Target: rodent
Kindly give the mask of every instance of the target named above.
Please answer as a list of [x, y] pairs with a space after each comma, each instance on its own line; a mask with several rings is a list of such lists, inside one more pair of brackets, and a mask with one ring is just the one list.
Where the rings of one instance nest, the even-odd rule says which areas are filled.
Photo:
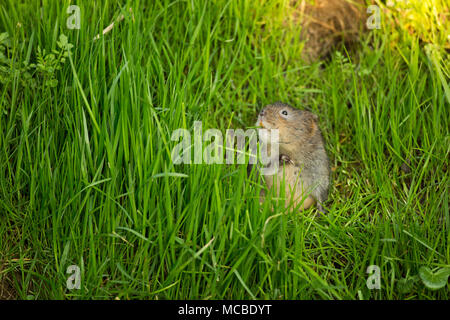
[[[295, 207], [303, 201], [300, 210], [307, 209], [316, 202], [319, 212], [326, 213], [322, 204], [327, 200], [331, 173], [329, 161], [325, 148], [323, 136], [319, 128], [317, 115], [305, 110], [300, 110], [282, 102], [278, 102], [265, 106], [259, 113], [256, 125], [261, 128], [268, 129], [278, 129], [279, 139], [279, 158], [272, 161], [279, 161], [279, 165], [276, 175], [265, 175], [264, 179], [269, 189], [273, 186], [276, 177], [277, 195], [280, 194], [280, 188], [284, 177], [286, 204], [287, 206], [292, 200]], [[260, 143], [264, 140], [259, 129]], [[265, 198], [262, 194], [260, 202]]]

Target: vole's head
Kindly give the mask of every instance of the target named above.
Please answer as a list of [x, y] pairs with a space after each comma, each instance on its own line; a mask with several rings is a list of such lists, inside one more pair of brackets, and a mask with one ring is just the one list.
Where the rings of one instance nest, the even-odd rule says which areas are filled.
[[276, 102], [263, 108], [259, 113], [256, 125], [262, 128], [271, 130], [274, 129], [279, 129], [279, 134], [280, 144], [304, 141], [311, 137], [318, 131], [317, 120], [317, 116], [309, 111], [296, 109], [286, 104], [280, 102]]

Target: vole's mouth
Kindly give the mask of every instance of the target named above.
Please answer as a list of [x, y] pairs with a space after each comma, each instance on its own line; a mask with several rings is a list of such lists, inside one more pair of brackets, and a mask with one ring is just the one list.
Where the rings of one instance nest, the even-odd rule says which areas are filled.
[[266, 123], [268, 122], [264, 121], [263, 117], [259, 116], [257, 122], [257, 126], [258, 126], [265, 129], [270, 129], [270, 126]]

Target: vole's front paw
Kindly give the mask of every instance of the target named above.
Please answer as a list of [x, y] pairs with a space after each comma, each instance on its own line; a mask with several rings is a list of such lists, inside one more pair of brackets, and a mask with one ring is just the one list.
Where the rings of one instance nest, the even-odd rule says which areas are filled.
[[325, 215], [328, 213], [326, 209], [319, 203], [317, 203], [317, 208], [319, 212], [317, 213], [316, 217], [320, 217], [322, 214]]

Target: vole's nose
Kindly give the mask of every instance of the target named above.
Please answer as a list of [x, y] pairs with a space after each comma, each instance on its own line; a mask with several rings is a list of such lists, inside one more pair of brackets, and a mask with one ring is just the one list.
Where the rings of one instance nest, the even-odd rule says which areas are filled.
[[266, 113], [265, 109], [262, 109], [259, 114], [261, 117], [265, 115]]

